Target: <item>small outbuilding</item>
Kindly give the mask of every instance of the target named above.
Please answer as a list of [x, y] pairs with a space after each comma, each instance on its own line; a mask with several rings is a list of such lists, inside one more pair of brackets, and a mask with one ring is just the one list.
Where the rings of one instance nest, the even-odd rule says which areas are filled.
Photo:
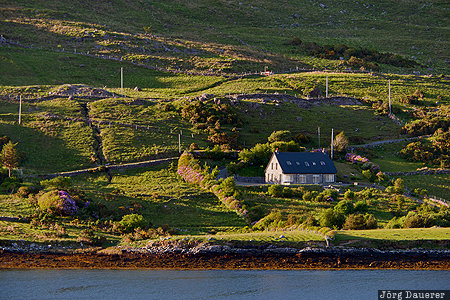
[[337, 170], [333, 162], [326, 153], [320, 152], [274, 152], [265, 170], [265, 179], [266, 183], [287, 185], [294, 184], [329, 184], [335, 182]]

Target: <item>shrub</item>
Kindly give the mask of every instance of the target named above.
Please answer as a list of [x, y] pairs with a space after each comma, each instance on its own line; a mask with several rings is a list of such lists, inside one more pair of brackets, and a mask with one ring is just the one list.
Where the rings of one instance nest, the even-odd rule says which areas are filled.
[[309, 215], [308, 215], [305, 220], [302, 224], [304, 224], [304, 225], [309, 227], [316, 226], [318, 225], [318, 221], [313, 217], [315, 216]]
[[324, 227], [328, 227], [338, 229], [342, 228], [342, 226], [345, 220], [345, 216], [342, 213], [331, 208], [329, 208], [322, 213], [319, 220], [320, 226]]
[[335, 211], [345, 215], [350, 214], [354, 209], [353, 203], [351, 201], [347, 200], [341, 200], [339, 203], [338, 202], [334, 208]]
[[294, 139], [296, 143], [297, 142], [300, 145], [304, 145], [309, 143], [310, 141], [310, 139], [302, 133], [298, 133], [300, 134], [295, 135]]
[[22, 186], [17, 190], [16, 195], [20, 198], [26, 198], [31, 194], [33, 193], [33, 189], [27, 186]]
[[376, 178], [376, 176], [369, 170], [363, 170], [362, 172], [363, 176], [367, 178], [370, 182], [374, 182]]
[[191, 143], [190, 147], [189, 148], [190, 151], [197, 150], [199, 149], [199, 146], [195, 143]]
[[225, 179], [219, 184], [219, 188], [221, 191], [222, 196], [227, 197], [231, 196], [235, 193], [236, 189], [234, 178], [235, 177], [228, 177]]
[[[339, 196], [339, 192], [337, 190], [333, 189], [326, 189], [320, 194], [323, 194], [324, 199], [328, 199], [327, 201], [333, 201], [337, 200]], [[328, 198], [332, 198], [332, 200], [331, 200]]]
[[135, 230], [137, 228], [145, 229], [146, 228], [150, 225], [149, 223], [142, 215], [138, 214], [127, 214], [129, 215], [124, 215], [119, 223], [119, 224], [122, 228], [124, 232], [131, 232]]
[[355, 193], [351, 190], [347, 190], [344, 194], [344, 199], [349, 200], [353, 200], [355, 197]]
[[69, 196], [67, 192], [63, 191], [53, 190], [41, 195], [38, 199], [38, 205], [41, 211], [46, 212], [50, 214], [67, 215], [73, 215], [78, 212], [78, 208], [74, 200]]
[[364, 201], [357, 201], [354, 206], [354, 211], [357, 212], [366, 212], [368, 208], [368, 206], [366, 202]]
[[267, 228], [272, 227], [276, 228], [283, 227], [282, 217], [281, 212], [277, 211], [276, 212], [272, 212], [268, 215], [263, 218], [259, 221], [253, 226], [253, 229], [258, 230], [262, 230]]
[[292, 139], [292, 135], [290, 131], [286, 130], [282, 130], [280, 131], [276, 131], [272, 132], [270, 136], [269, 135], [268, 140], [270, 143], [279, 142], [288, 142]]
[[341, 153], [347, 150], [349, 142], [347, 137], [345, 136], [343, 131], [336, 135], [336, 136], [333, 142], [333, 146], [334, 146], [336, 151]]
[[239, 159], [247, 163], [253, 163], [258, 165], [263, 164], [267, 164], [272, 154], [272, 151], [270, 146], [267, 142], [266, 144], [256, 144], [253, 148], [249, 149], [244, 149], [238, 154]]
[[352, 214], [347, 217], [343, 226], [343, 229], [352, 230], [373, 229], [377, 228], [377, 222], [374, 216], [370, 214], [362, 215], [364, 214]]
[[305, 148], [304, 147], [300, 147], [300, 145], [293, 141], [286, 142], [282, 141], [278, 141], [280, 142], [274, 142], [270, 144], [270, 148], [272, 152], [278, 151], [283, 152], [304, 152], [305, 150]]
[[416, 213], [412, 212], [410, 212], [406, 217], [403, 223], [403, 227], [406, 228], [417, 228], [426, 227], [426, 218]]
[[311, 192], [309, 191], [307, 191], [303, 194], [302, 199], [305, 201], [311, 201], [312, 197]]
[[403, 179], [399, 178], [395, 180], [394, 185], [394, 192], [398, 194], [402, 194], [404, 191], [404, 184]]
[[272, 196], [273, 197], [281, 197], [283, 193], [283, 188], [279, 185], [275, 185], [277, 184], [269, 186], [268, 191], [268, 195]]
[[399, 218], [393, 217], [385, 226], [384, 228], [389, 229], [395, 229], [402, 228], [403, 226], [402, 220]]
[[249, 219], [250, 222], [254, 222], [259, 220], [265, 216], [268, 213], [266, 209], [260, 205], [256, 205], [248, 209], [248, 211], [247, 215]]

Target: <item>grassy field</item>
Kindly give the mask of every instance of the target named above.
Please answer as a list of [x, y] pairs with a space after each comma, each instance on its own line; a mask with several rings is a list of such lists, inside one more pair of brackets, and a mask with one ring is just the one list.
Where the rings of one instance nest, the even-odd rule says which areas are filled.
[[444, 199], [450, 202], [450, 175], [446, 174], [441, 175], [429, 175], [425, 176], [421, 175], [407, 176], [402, 177], [405, 183], [405, 185], [408, 189], [413, 190], [416, 188], [426, 189], [429, 196], [433, 196]]
[[397, 248], [406, 248], [410, 247], [423, 248], [439, 248], [448, 249], [448, 242], [450, 239], [450, 228], [413, 228], [409, 229], [387, 229], [365, 230], [341, 230], [336, 232], [334, 243], [336, 245], [358, 247], [368, 247]]
[[403, 143], [387, 144], [382, 146], [374, 147], [373, 149], [376, 156], [371, 159], [372, 162], [379, 165], [381, 170], [384, 172], [406, 172], [415, 171], [416, 169], [424, 167], [424, 164], [419, 162], [411, 162], [402, 157], [398, 154], [400, 150], [404, 148], [409, 142], [401, 142]]
[[157, 227], [165, 225], [178, 229], [180, 233], [186, 232], [192, 234], [206, 233], [211, 229], [227, 231], [237, 229], [246, 225], [234, 212], [228, 210], [213, 195], [186, 183], [179, 179], [174, 172], [168, 170], [168, 165], [162, 165], [143, 170], [138, 169], [114, 174], [110, 184], [105, 175], [89, 176], [76, 178], [75, 186], [83, 191], [91, 198], [105, 204], [110, 211], [115, 212], [129, 213], [136, 212], [141, 213]]
[[[440, 72], [449, 72], [445, 61], [449, 32], [444, 13], [449, 4], [440, 0], [424, 3], [413, 1], [405, 3], [382, 1], [375, 4], [355, 3], [349, 0], [338, 2], [331, 1], [313, 2], [288, 0], [279, 5], [266, 1], [233, 3], [229, 2], [200, 1], [164, 3], [146, 3], [123, 1], [109, 2], [102, 0], [93, 5], [84, 5], [74, 1], [48, 1], [44, 2], [28, 0], [17, 4], [11, 1], [4, 1], [0, 14], [1, 18], [0, 29], [7, 37], [27, 45], [41, 46], [47, 49], [67, 49], [92, 53], [98, 55], [108, 55], [174, 69], [204, 70], [233, 72], [260, 71], [266, 64], [278, 70], [296, 66], [335, 67], [339, 62], [310, 57], [287, 43], [296, 36], [304, 41], [322, 44], [346, 44], [352, 47], [363, 47], [380, 51], [397, 53], [416, 60], [425, 66], [418, 69], [432, 68]], [[381, 66], [386, 70], [400, 71], [392, 66]]]

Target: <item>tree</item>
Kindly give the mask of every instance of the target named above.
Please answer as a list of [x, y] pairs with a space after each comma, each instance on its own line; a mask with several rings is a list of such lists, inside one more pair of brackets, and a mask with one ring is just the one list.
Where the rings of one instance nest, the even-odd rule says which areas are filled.
[[343, 131], [336, 135], [336, 136], [333, 142], [333, 145], [336, 151], [339, 152], [343, 152], [347, 150], [349, 142], [347, 137], [345, 136]]
[[290, 131], [286, 130], [279, 130], [281, 131], [276, 131], [272, 132], [270, 136], [269, 135], [268, 140], [270, 143], [279, 142], [290, 142], [288, 141], [292, 140], [292, 135]]
[[402, 194], [404, 191], [404, 184], [403, 179], [399, 178], [395, 180], [394, 185], [394, 192], [397, 194]]
[[13, 144], [10, 140], [6, 145], [3, 146], [1, 153], [1, 161], [4, 167], [8, 168], [8, 176], [11, 177], [11, 169], [17, 168], [18, 166], [19, 160], [19, 156], [16, 147], [17, 144]]

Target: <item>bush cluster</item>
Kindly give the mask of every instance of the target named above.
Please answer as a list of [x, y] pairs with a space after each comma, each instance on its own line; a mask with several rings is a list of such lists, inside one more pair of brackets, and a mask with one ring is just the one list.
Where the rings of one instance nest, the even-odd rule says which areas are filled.
[[428, 205], [424, 204], [416, 211], [410, 211], [406, 216], [400, 217], [395, 217], [390, 220], [385, 226], [385, 228], [423, 228], [436, 226], [443, 227], [450, 227], [450, 212], [446, 209], [442, 209], [430, 208]]
[[299, 47], [301, 51], [305, 52], [309, 55], [320, 58], [337, 60], [342, 58], [346, 59], [344, 64], [348, 66], [369, 69], [376, 71], [379, 70], [378, 63], [391, 65], [398, 67], [405, 67], [409, 68], [418, 65], [415, 61], [407, 59], [392, 53], [382, 53], [377, 51], [364, 48], [354, 48], [343, 44], [333, 45], [319, 45], [314, 42], [304, 42], [298, 38], [294, 38], [288, 43], [294, 46]]
[[225, 206], [234, 211], [248, 221], [247, 215], [247, 211], [240, 201], [236, 198], [237, 192], [234, 182], [234, 177], [229, 177], [218, 182], [216, 180], [218, 170], [216, 169], [209, 173], [209, 168], [202, 169], [197, 160], [193, 158], [192, 154], [188, 153], [183, 153], [178, 162], [178, 169], [177, 173], [186, 181], [197, 185], [214, 193]]
[[224, 130], [224, 125], [236, 125], [241, 126], [242, 122], [232, 107], [227, 103], [221, 103], [221, 101], [197, 99], [190, 102], [183, 103], [183, 107], [181, 110], [181, 115], [183, 119], [193, 124], [195, 128], [203, 131], [208, 134], [208, 140], [215, 144], [221, 145], [229, 150], [237, 145], [238, 133], [236, 130], [229, 132]]
[[386, 177], [384, 173], [380, 171], [380, 167], [377, 165], [373, 163], [367, 158], [357, 154], [353, 153], [348, 153], [344, 156], [346, 160], [361, 167], [362, 171], [362, 173], [369, 181], [374, 182], [377, 180], [379, 181], [383, 181], [387, 178]]
[[403, 134], [407, 134], [411, 136], [419, 136], [433, 134], [439, 129], [445, 132], [449, 130], [450, 126], [450, 118], [444, 116], [440, 116], [430, 115], [418, 120], [408, 123], [402, 127], [401, 132]]
[[333, 228], [338, 229], [344, 228], [345, 229], [370, 229], [377, 228], [377, 221], [373, 215], [367, 213], [363, 214], [362, 213], [367, 211], [368, 207], [367, 203], [363, 201], [358, 201], [355, 205], [349, 200], [343, 200], [339, 201], [333, 208], [325, 209], [320, 216], [319, 222], [321, 226]]
[[401, 150], [400, 153], [402, 156], [411, 161], [416, 161], [423, 162], [430, 165], [435, 165], [446, 168], [450, 166], [450, 132], [449, 130], [445, 132], [441, 130], [437, 130], [435, 133], [431, 142], [424, 142], [420, 141], [411, 143]]

